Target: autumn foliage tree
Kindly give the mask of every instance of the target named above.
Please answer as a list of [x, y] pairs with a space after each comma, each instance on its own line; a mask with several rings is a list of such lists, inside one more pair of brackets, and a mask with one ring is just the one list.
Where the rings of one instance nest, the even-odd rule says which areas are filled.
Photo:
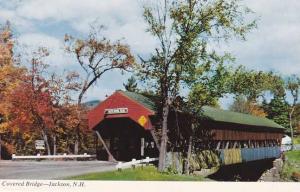
[[[13, 137], [15, 132], [14, 128], [9, 126], [7, 119], [9, 115], [7, 109], [11, 103], [7, 102], [7, 98], [9, 98], [9, 94], [17, 87], [21, 77], [24, 73], [24, 69], [18, 66], [17, 64], [18, 58], [13, 54], [13, 49], [15, 42], [11, 28], [9, 23], [7, 23], [0, 27], [0, 148], [4, 147], [7, 149], [9, 149], [8, 152], [11, 153], [16, 149], [13, 143]], [[3, 153], [3, 150], [0, 151]]]
[[[93, 139], [88, 129], [86, 114], [86, 109], [83, 105], [79, 106], [75, 103], [72, 96], [80, 91], [83, 84], [79, 81], [80, 77], [78, 73], [65, 71], [64, 74], [54, 73], [49, 73], [49, 67], [43, 60], [50, 54], [46, 48], [38, 48], [37, 51], [33, 52], [28, 55], [30, 59], [22, 59], [22, 63], [19, 63], [20, 59], [14, 55], [13, 50], [14, 40], [8, 24], [0, 29], [0, 100], [0, 135], [3, 139], [0, 143], [4, 143], [6, 147], [10, 148], [9, 153], [32, 154], [38, 152], [35, 148], [34, 141], [42, 138], [45, 142], [47, 154], [66, 153], [74, 153], [74, 144], [78, 134], [83, 140], [81, 147], [85, 152], [90, 151]], [[79, 133], [75, 134], [75, 130], [80, 127]], [[79, 119], [78, 113], [82, 114]]]
[[46, 68], [46, 64], [45, 66], [41, 59], [49, 54], [46, 49], [42, 48], [35, 52], [34, 51], [34, 55], [30, 62], [30, 67], [27, 71], [21, 78], [19, 83], [17, 87], [15, 87], [8, 97], [8, 102], [10, 105], [8, 108], [9, 116], [8, 121], [11, 127], [17, 127], [20, 133], [25, 134], [34, 130], [38, 130], [42, 137], [44, 141], [46, 146], [46, 150], [49, 155], [51, 154], [49, 141], [48, 138], [48, 133], [50, 129], [53, 125], [50, 114], [51, 110], [51, 94], [48, 86], [48, 82], [43, 78], [42, 74]]
[[61, 76], [56, 73], [52, 73], [48, 81], [51, 92], [52, 101], [51, 106], [51, 116], [53, 123], [53, 127], [51, 132], [51, 136], [53, 145], [53, 154], [57, 154], [57, 151], [63, 152], [74, 153], [70, 148], [74, 142], [74, 130], [80, 119], [77, 118], [76, 109], [71, 95], [77, 92], [79, 86], [80, 86], [76, 80], [79, 77], [77, 73], [73, 72], [67, 72], [66, 74]]
[[230, 107], [229, 109], [232, 111], [238, 112], [241, 113], [249, 114], [260, 117], [266, 117], [267, 115], [267, 113], [265, 112], [263, 107], [257, 104], [247, 100], [244, 96], [240, 95], [239, 95], [235, 97], [234, 101]]
[[[81, 85], [77, 99], [78, 113], [78, 119], [80, 119], [81, 114], [79, 109], [81, 106], [83, 97], [87, 90], [92, 86], [100, 79], [102, 75], [108, 71], [115, 70], [115, 69], [126, 70], [131, 67], [134, 63], [134, 56], [131, 54], [129, 46], [125, 44], [120, 41], [113, 42], [108, 39], [101, 34], [103, 26], [98, 27], [91, 27], [91, 31], [86, 39], [77, 39], [69, 35], [65, 35], [66, 51], [72, 54], [76, 57], [77, 61], [80, 66], [82, 70], [82, 78]], [[77, 154], [79, 149], [80, 137], [80, 120], [75, 130], [76, 136], [74, 150], [75, 154]]]

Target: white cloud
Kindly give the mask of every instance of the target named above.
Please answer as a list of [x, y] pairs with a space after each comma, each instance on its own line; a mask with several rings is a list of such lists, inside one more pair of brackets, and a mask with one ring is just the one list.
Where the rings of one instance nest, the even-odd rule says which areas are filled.
[[[19, 25], [27, 26], [27, 30], [34, 29], [32, 22], [52, 22], [56, 23], [65, 22], [81, 33], [87, 33], [89, 28], [89, 24], [97, 19], [101, 23], [108, 26], [107, 36], [114, 39], [126, 38], [126, 42], [131, 46], [134, 52], [146, 54], [153, 50], [155, 46], [155, 41], [150, 35], [145, 32], [146, 27], [141, 16], [141, 5], [138, 0], [101, 0], [103, 1], [95, 0], [53, 0], [49, 1], [39, 0], [16, 1], [12, 3], [5, 3], [9, 9], [1, 9], [0, 13], [0, 17], [11, 20]], [[299, 61], [298, 54], [300, 50], [300, 37], [298, 34], [300, 30], [300, 21], [298, 18], [298, 11], [300, 7], [300, 2], [296, 0], [285, 1], [277, 0], [246, 0], [244, 4], [248, 5], [251, 8], [260, 16], [259, 27], [250, 34], [246, 43], [234, 42], [229, 46], [223, 49], [233, 52], [237, 59], [238, 64], [243, 64], [251, 68], [260, 69], [274, 69], [283, 73], [300, 72]], [[47, 33], [47, 31], [37, 31], [41, 33]], [[290, 64], [290, 68], [284, 67]]]
[[112, 0], [108, 1], [90, 0], [63, 0], [65, 1], [57, 0], [46, 1], [42, 0], [29, 0], [24, 2], [18, 7], [16, 11], [21, 15], [29, 19], [43, 20], [48, 19], [53, 19], [57, 21], [67, 20], [80, 19], [88, 17], [93, 18], [100, 16], [105, 16], [106, 18], [113, 17], [116, 15], [124, 15], [124, 13], [130, 14], [134, 14], [136, 5], [135, 7], [136, 2], [129, 0]]
[[141, 6], [138, 1], [126, 0], [112, 0], [108, 1], [90, 0], [63, 0], [65, 1], [57, 0], [46, 1], [42, 0], [29, 0], [19, 4], [14, 12], [21, 18], [32, 21], [41, 22], [67, 22], [73, 29], [85, 34], [89, 32], [89, 25], [97, 20], [101, 24], [107, 26], [107, 36], [113, 39], [117, 39], [126, 38], [126, 42], [130, 45], [135, 52], [140, 53], [147, 53], [154, 49], [155, 41], [149, 34], [145, 33], [146, 26], [142, 18], [142, 11]]
[[235, 42], [224, 48], [234, 53], [237, 59], [237, 64], [242, 64], [253, 69], [260, 70], [273, 70], [283, 74], [300, 73], [300, 59], [299, 55], [300, 49], [300, 24], [299, 15], [300, 1], [295, 0], [287, 1], [274, 0], [272, 1], [266, 0], [252, 1], [249, 0], [245, 3], [252, 9], [253, 9], [260, 18], [258, 22], [258, 28], [249, 34], [246, 42]]
[[[64, 25], [67, 31], [71, 27], [76, 36], [81, 36], [86, 34], [89, 28], [89, 24], [97, 20], [108, 27], [105, 35], [114, 40], [119, 39], [124, 37], [134, 52], [140, 54], [149, 54], [155, 46], [156, 41], [149, 34], [145, 32], [146, 26], [142, 17], [141, 0], [53, 0], [49, 1], [41, 0], [10, 0], [12, 1], [0, 2], [0, 23], [8, 19], [13, 23], [20, 35], [19, 41], [33, 46], [42, 45], [49, 47], [52, 52], [51, 61], [53, 65], [68, 64], [73, 64], [72, 60], [66, 57], [62, 49], [61, 37], [54, 33], [56, 29], [51, 27], [60, 25]], [[300, 22], [299, 18], [300, 0], [294, 0], [285, 1], [279, 0], [245, 0], [244, 3], [253, 9], [260, 18], [258, 24], [258, 28], [249, 34], [246, 42], [233, 41], [228, 45], [222, 45], [218, 48], [232, 52], [237, 57], [237, 64], [242, 64], [252, 69], [263, 70], [274, 70], [283, 74], [300, 73], [300, 59], [299, 55], [300, 51]], [[113, 72], [108, 76], [103, 78], [97, 87], [88, 92], [89, 97], [103, 96], [109, 92], [122, 87], [122, 83], [126, 78], [117, 72]], [[41, 23], [50, 24], [43, 28], [39, 28]], [[116, 78], [110, 79], [112, 75], [117, 75]]]
[[65, 52], [63, 48], [64, 48], [63, 42], [58, 39], [58, 38], [46, 35], [47, 34], [39, 33], [28, 33], [20, 36], [18, 40], [19, 44], [27, 49], [26, 51], [33, 51], [37, 49], [39, 47], [45, 47], [49, 50], [50, 54], [46, 61], [48, 63], [53, 67], [55, 68], [59, 68], [60, 70], [64, 70], [62, 69], [70, 66], [67, 65], [73, 64], [73, 59]]
[[13, 26], [14, 29], [15, 27], [18, 32], [30, 31], [33, 30], [33, 26], [31, 21], [30, 23], [30, 21], [18, 16], [14, 10], [2, 9], [0, 5], [0, 23], [6, 23], [4, 22], [8, 21], [12, 22]]

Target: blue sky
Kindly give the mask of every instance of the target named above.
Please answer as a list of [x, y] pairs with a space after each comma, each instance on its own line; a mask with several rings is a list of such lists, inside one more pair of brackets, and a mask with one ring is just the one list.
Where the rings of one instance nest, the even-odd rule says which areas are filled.
[[[135, 54], [139, 54], [148, 55], [155, 48], [155, 40], [148, 34], [145, 31], [146, 26], [141, 16], [141, 5], [142, 0], [53, 0], [49, 1], [41, 0], [0, 0], [0, 23], [10, 20], [16, 33], [19, 45], [25, 46], [29, 49], [42, 45], [48, 47], [52, 54], [48, 60], [51, 67], [57, 71], [63, 71], [63, 69], [76, 69], [75, 59], [63, 52], [63, 38], [65, 33], [80, 37], [87, 33], [89, 28], [89, 24], [96, 21], [107, 26], [106, 34], [110, 39], [115, 39], [125, 38], [125, 42], [129, 44]], [[231, 41], [227, 44], [219, 45], [217, 48], [222, 51], [229, 51], [236, 57], [236, 61], [235, 65], [245, 65], [248, 69], [265, 70], [272, 70], [283, 75], [296, 74], [300, 74], [300, 4], [300, 0], [291, 0], [287, 1], [277, 0], [246, 0], [242, 2], [252, 9], [259, 18], [258, 24], [258, 28], [248, 34], [246, 42], [238, 41]], [[122, 75], [118, 72], [111, 72], [104, 75], [97, 85], [87, 93], [86, 100], [95, 99], [97, 98], [102, 99], [107, 95], [111, 94], [114, 90], [122, 88], [123, 81], [124, 83], [130, 74]], [[223, 107], [227, 108], [230, 98], [221, 101]]]

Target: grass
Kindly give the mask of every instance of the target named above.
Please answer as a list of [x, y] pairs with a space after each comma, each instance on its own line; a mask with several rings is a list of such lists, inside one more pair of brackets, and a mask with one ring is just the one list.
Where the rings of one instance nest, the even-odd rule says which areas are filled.
[[300, 174], [300, 151], [289, 151], [285, 153], [287, 159], [284, 164], [283, 169], [281, 176], [284, 180], [292, 181], [292, 174], [295, 172], [299, 172]]
[[300, 136], [296, 137], [294, 139], [294, 144], [300, 144]]
[[165, 173], [160, 173], [158, 172], [156, 167], [152, 166], [148, 166], [146, 167], [138, 167], [134, 169], [130, 168], [131, 169], [125, 169], [121, 171], [115, 171], [105, 172], [93, 173], [77, 176], [67, 178], [65, 179], [76, 180], [109, 180], [116, 181], [114, 180], [135, 181], [200, 181], [204, 180], [204, 178], [200, 176], [199, 176], [178, 175]]

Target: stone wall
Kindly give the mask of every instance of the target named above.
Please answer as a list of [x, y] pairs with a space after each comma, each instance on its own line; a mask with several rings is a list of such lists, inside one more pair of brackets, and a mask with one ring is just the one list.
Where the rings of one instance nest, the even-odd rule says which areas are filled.
[[263, 174], [258, 181], [262, 181], [263, 182], [265, 181], [270, 182], [281, 181], [280, 174], [283, 168], [283, 161], [280, 157], [279, 159], [275, 159], [273, 162], [273, 168], [272, 168], [268, 170], [264, 173]]

